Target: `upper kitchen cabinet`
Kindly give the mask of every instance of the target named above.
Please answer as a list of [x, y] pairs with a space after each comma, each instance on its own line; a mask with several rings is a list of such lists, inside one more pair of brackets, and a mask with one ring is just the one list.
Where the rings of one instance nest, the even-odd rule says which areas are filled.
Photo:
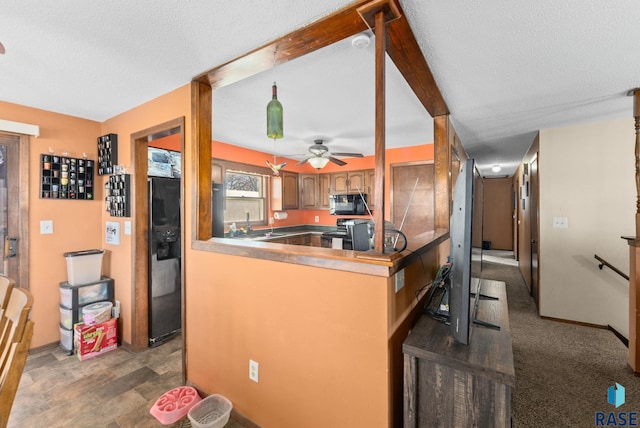
[[331, 174], [319, 174], [318, 177], [318, 209], [329, 209], [329, 196], [331, 192]]
[[318, 180], [318, 174], [304, 174], [300, 176], [300, 209], [317, 209], [319, 203]]
[[298, 209], [299, 205], [298, 192], [299, 194], [298, 179], [298, 174], [296, 173], [285, 171], [280, 171], [279, 176], [275, 176], [271, 177], [271, 209], [274, 211]]
[[331, 194], [356, 193], [360, 192], [365, 193], [365, 171], [351, 171], [349, 172], [331, 174], [331, 181], [330, 190]]
[[367, 204], [370, 210], [373, 210], [375, 206], [375, 170], [371, 169], [371, 170], [364, 170], [365, 178], [365, 190], [362, 192], [366, 194]]

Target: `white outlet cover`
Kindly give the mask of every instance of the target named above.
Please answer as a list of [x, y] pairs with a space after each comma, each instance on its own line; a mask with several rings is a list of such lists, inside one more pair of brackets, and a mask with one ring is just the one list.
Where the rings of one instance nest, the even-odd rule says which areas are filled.
[[125, 221], [124, 224], [124, 234], [127, 235], [131, 235], [132, 231], [131, 230], [131, 221]]
[[395, 274], [395, 291], [396, 293], [400, 291], [405, 285], [405, 273], [404, 269], [402, 269]]
[[259, 363], [255, 361], [250, 359], [249, 362], [249, 379], [257, 383], [259, 382]]
[[43, 234], [53, 234], [53, 221], [51, 220], [41, 220], [40, 223], [40, 233]]

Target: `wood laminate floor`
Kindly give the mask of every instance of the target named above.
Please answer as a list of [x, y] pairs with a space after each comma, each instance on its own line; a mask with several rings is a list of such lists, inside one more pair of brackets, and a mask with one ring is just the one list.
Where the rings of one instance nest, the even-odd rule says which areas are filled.
[[[80, 361], [74, 356], [69, 356], [57, 347], [31, 354], [28, 358], [10, 416], [8, 427], [158, 427], [164, 426], [148, 412], [155, 402], [163, 393], [182, 385], [181, 337], [177, 337], [161, 345], [135, 354], [120, 348], [88, 360]], [[190, 427], [187, 417], [175, 423], [173, 427]], [[230, 419], [225, 428], [244, 428], [237, 421]]]

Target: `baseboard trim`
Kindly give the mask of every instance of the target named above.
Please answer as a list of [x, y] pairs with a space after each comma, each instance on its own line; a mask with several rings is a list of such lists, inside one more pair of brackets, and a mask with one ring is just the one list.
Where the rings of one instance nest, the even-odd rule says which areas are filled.
[[577, 325], [594, 328], [603, 329], [608, 329], [608, 326], [604, 325], [589, 323], [578, 321], [559, 318], [544, 316], [540, 316], [541, 319], [558, 322]]
[[34, 347], [29, 350], [29, 354], [34, 354], [53, 349], [60, 346], [59, 343], [61, 342], [57, 341], [55, 342], [54, 342], [36, 347]]
[[608, 325], [607, 328], [614, 333], [623, 344], [628, 348], [629, 346], [629, 340], [625, 337], [618, 331], [610, 325]]
[[578, 321], [559, 318], [544, 316], [540, 316], [541, 319], [558, 322], [594, 328], [601, 329], [610, 330], [628, 349], [628, 339], [625, 337], [618, 331], [610, 325], [604, 325], [582, 322]]

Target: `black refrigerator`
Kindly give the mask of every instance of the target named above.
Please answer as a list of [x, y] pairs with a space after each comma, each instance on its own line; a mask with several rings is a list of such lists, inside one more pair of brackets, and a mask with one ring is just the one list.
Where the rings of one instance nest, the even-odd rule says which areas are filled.
[[169, 339], [181, 331], [181, 239], [180, 216], [180, 179], [154, 177], [149, 179], [149, 328], [149, 346], [156, 346]]

